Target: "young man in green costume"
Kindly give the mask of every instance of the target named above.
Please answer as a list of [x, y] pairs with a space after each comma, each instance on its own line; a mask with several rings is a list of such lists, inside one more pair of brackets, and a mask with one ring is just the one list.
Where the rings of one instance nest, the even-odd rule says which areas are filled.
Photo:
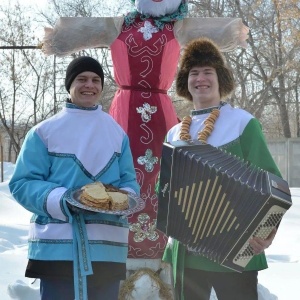
[[[277, 175], [281, 176], [279, 171], [268, 149], [259, 121], [246, 111], [232, 106], [224, 100], [230, 95], [235, 86], [232, 72], [227, 66], [224, 58], [217, 46], [210, 40], [202, 38], [190, 42], [187, 46], [181, 60], [176, 81], [176, 88], [177, 94], [192, 102], [194, 106], [190, 116], [184, 118], [182, 123], [176, 125], [168, 132], [166, 140], [168, 142], [184, 139], [198, 139], [228, 152], [262, 169]], [[172, 264], [173, 269], [175, 286], [178, 293], [178, 298], [182, 300], [209, 300], [212, 286], [214, 288], [219, 300], [258, 300], [257, 283], [258, 271], [268, 268], [264, 250], [270, 246], [276, 234], [275, 228], [266, 240], [258, 238], [252, 238], [249, 242], [255, 254], [242, 273], [235, 272], [216, 263], [202, 256], [193, 255], [180, 243], [174, 239], [170, 239], [165, 251], [163, 260]]]

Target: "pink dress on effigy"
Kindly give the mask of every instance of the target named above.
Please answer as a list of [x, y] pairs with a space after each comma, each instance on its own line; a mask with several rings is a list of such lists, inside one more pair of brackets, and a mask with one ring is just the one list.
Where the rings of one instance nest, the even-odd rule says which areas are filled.
[[150, 19], [144, 20], [137, 19], [133, 24], [127, 27], [124, 23], [120, 34], [110, 47], [114, 68], [114, 76], [119, 88], [115, 95], [109, 112], [128, 134], [138, 181], [141, 187], [141, 196], [146, 205], [144, 210], [129, 217], [130, 227], [128, 258], [161, 258], [168, 238], [161, 232], [156, 229], [157, 199], [155, 188], [160, 169], [160, 160], [162, 147], [167, 131], [178, 122], [177, 116], [171, 100], [167, 93], [174, 79], [180, 52], [180, 46], [173, 33], [173, 22], [166, 25], [159, 32]]

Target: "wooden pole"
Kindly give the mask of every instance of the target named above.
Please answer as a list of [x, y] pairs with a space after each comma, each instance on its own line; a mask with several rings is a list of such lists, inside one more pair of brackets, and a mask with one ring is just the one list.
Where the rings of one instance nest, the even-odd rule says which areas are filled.
[[19, 50], [26, 49], [41, 49], [41, 45], [37, 45], [39, 46], [0, 46], [0, 49], [21, 49]]

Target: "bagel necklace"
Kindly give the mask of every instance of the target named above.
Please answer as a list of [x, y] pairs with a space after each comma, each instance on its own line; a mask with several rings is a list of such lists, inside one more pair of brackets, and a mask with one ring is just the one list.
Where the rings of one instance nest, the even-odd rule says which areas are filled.
[[[219, 107], [213, 108], [210, 113], [208, 117], [205, 119], [204, 124], [205, 125], [203, 129], [202, 130], [198, 132], [197, 139], [201, 142], [205, 144], [207, 144], [207, 139], [211, 134], [214, 128], [214, 124], [217, 119], [218, 118], [220, 113], [220, 108], [226, 103], [222, 102], [221, 102]], [[183, 117], [183, 118], [180, 131], [179, 136], [181, 140], [189, 140], [191, 139], [190, 130], [190, 126], [192, 121], [192, 117], [190, 116]]]

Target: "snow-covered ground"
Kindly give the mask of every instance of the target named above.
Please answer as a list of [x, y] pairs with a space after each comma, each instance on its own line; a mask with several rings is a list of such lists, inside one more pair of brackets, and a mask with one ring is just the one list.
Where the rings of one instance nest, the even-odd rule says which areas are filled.
[[[5, 164], [4, 173], [4, 182], [0, 184], [0, 300], [18, 299], [23, 300], [39, 300], [39, 290], [38, 281], [33, 283], [33, 280], [24, 277], [24, 272], [27, 261], [27, 236], [30, 218], [31, 214], [14, 201], [8, 189], [7, 185], [14, 168], [14, 164]], [[259, 273], [259, 284], [258, 288], [260, 295], [260, 300], [296, 300], [300, 299], [300, 195], [300, 188], [291, 188], [293, 202], [293, 206], [288, 210], [283, 219], [280, 226], [276, 237], [271, 247], [267, 249], [266, 253], [268, 258], [269, 268]]]

